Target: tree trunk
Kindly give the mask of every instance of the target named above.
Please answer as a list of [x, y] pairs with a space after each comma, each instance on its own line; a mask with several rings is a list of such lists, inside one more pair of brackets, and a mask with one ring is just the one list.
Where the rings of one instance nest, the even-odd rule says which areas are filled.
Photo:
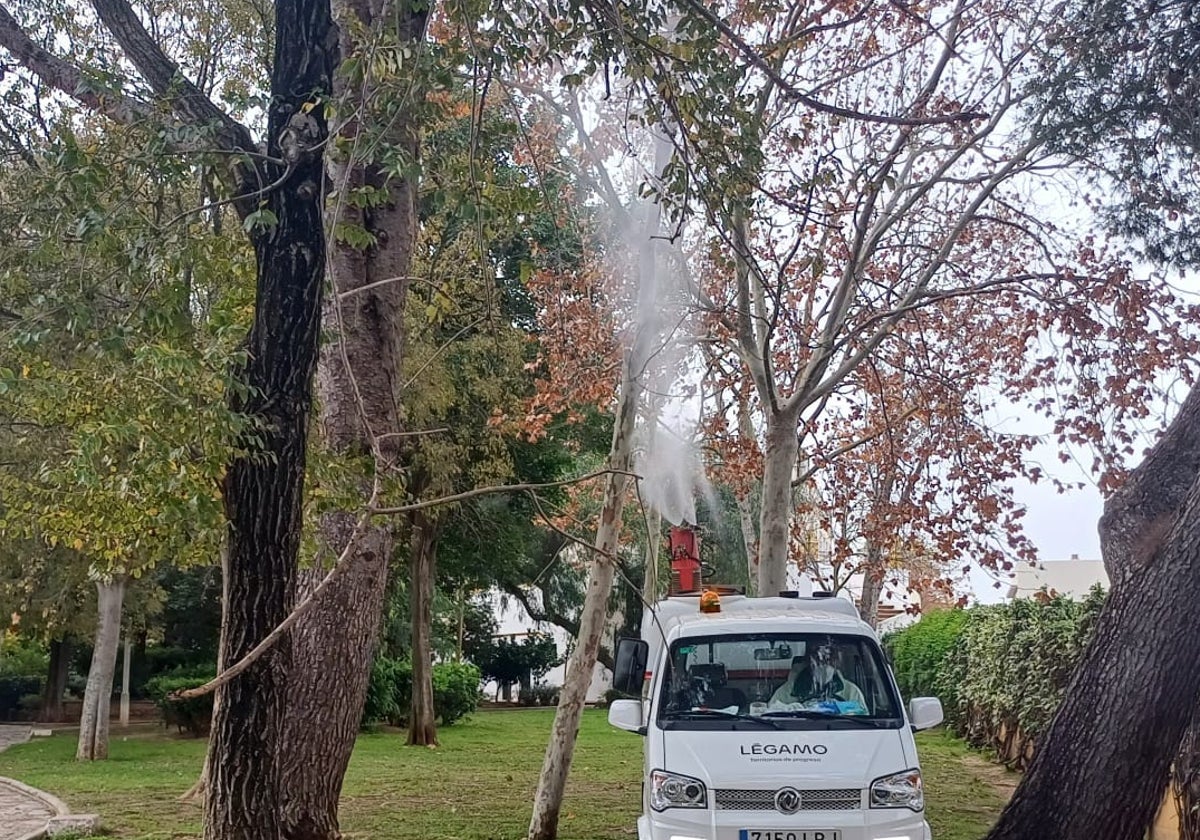
[[643, 593], [645, 600], [651, 604], [657, 603], [660, 591], [659, 572], [661, 563], [660, 554], [662, 531], [662, 514], [657, 508], [651, 507], [647, 514], [648, 524], [648, 531], [646, 548]]
[[69, 677], [69, 669], [71, 650], [71, 643], [69, 639], [51, 641], [50, 646], [47, 678], [43, 693], [39, 717], [42, 722], [60, 722], [64, 719], [63, 700]]
[[1032, 837], [1052, 837], [1058, 840], [1140, 840], [1161, 801], [1169, 778], [1169, 768], [1194, 711], [1200, 686], [1200, 637], [1194, 631], [1200, 619], [1200, 404], [1200, 388], [1193, 388], [1176, 419], [1123, 487], [1108, 500], [1100, 525], [1102, 550], [1113, 586], [1091, 641], [1083, 655], [1065, 697], [1014, 796], [988, 840], [1025, 840]]
[[[756, 595], [759, 575], [758, 534], [755, 527], [749, 487], [740, 492], [735, 492], [735, 500], [738, 512], [740, 529], [747, 562], [747, 595]], [[737, 398], [738, 424], [739, 435], [746, 445], [757, 443], [746, 395], [738, 394]]]
[[[359, 731], [385, 593], [391, 537], [381, 529], [372, 529], [361, 536], [354, 564], [337, 584], [323, 592], [321, 603], [299, 622], [293, 632], [293, 667], [288, 693], [288, 714], [280, 747], [283, 833], [286, 840], [334, 840], [339, 837], [338, 807], [344, 775]], [[318, 568], [302, 571], [299, 598], [311, 592], [322, 580], [326, 570]], [[338, 514], [346, 530], [340, 544], [344, 544], [355, 524], [351, 516]], [[329, 537], [328, 522], [323, 520], [324, 537]]]
[[747, 561], [747, 594], [753, 596], [757, 591], [759, 572], [758, 542], [748, 493], [735, 496], [738, 513], [740, 530]]
[[111, 701], [120, 636], [123, 596], [125, 588], [125, 577], [118, 576], [109, 581], [97, 581], [98, 601], [98, 619], [94, 648], [84, 696], [76, 758], [81, 761], [102, 760], [108, 758], [108, 741]]
[[883, 583], [885, 571], [882, 566], [882, 551], [874, 540], [868, 540], [867, 557], [863, 567], [863, 582], [859, 602], [859, 613], [862, 620], [874, 629], [878, 627], [878, 609], [883, 587]]
[[641, 387], [627, 358], [623, 371], [620, 396], [610, 450], [609, 465], [614, 472], [607, 477], [596, 540], [597, 551], [591, 561], [577, 641], [569, 660], [533, 806], [533, 812], [528, 834], [529, 840], [555, 840], [558, 820], [582, 712], [606, 624], [607, 605], [615, 574], [615, 564], [612, 558], [619, 546], [623, 509], [632, 457], [633, 435]]
[[[367, 250], [336, 242], [331, 254], [332, 287], [323, 305], [324, 321], [333, 338], [321, 348], [317, 380], [322, 440], [332, 452], [345, 456], [372, 454], [376, 473], [384, 477], [397, 469], [401, 363], [404, 337], [403, 317], [417, 227], [415, 179], [390, 177], [363, 159], [341, 157], [335, 148], [326, 161], [336, 196], [329, 212], [328, 228], [338, 224], [362, 228], [376, 236], [377, 244]], [[282, 757], [284, 785], [284, 837], [288, 840], [331, 840], [338, 837], [338, 804], [343, 780], [359, 729], [382, 612], [394, 542], [390, 525], [371, 526], [351, 547], [343, 562], [351, 566], [293, 631], [293, 672]], [[377, 34], [381, 27], [398, 27], [387, 37], [420, 42], [429, 10], [422, 4], [403, 7], [393, 16], [375, 19], [380, 5], [359, 0], [334, 0], [342, 56], [360, 53], [363, 45], [356, 40], [363, 32]], [[371, 91], [338, 76], [336, 96], [349, 111], [357, 111], [360, 118], [346, 122], [342, 132], [347, 148], [362, 149], [357, 133], [371, 121]], [[318, 529], [326, 553], [340, 557], [354, 528], [355, 511], [343, 511], [323, 516]], [[412, 121], [404, 112], [390, 115], [384, 141], [416, 162], [420, 139]], [[369, 208], [356, 207], [345, 199], [366, 186], [388, 196], [386, 201]]]
[[[246, 345], [247, 357], [231, 396], [231, 407], [258, 420], [260, 444], [230, 464], [223, 487], [228, 529], [227, 588], [221, 658], [232, 666], [288, 616], [294, 601], [313, 376], [319, 345], [321, 296], [326, 255], [323, 222], [324, 146], [328, 131], [321, 99], [330, 95], [337, 58], [336, 37], [327, 0], [280, 0], [275, 7], [275, 44], [266, 152], [271, 158], [289, 161], [285, 171], [265, 163], [278, 186], [262, 198], [275, 221], [251, 228], [257, 266], [255, 316]], [[281, 743], [286, 721], [292, 641], [287, 635], [244, 671], [218, 689], [210, 745], [211, 757], [205, 803], [205, 840], [281, 840]]]
[[412, 517], [412, 535], [410, 555], [410, 579], [412, 654], [412, 693], [407, 744], [419, 746], [434, 746], [438, 745], [432, 682], [432, 606], [436, 568], [437, 527], [429, 517], [419, 510]]
[[764, 467], [760, 522], [760, 539], [758, 557], [759, 572], [757, 594], [764, 597], [774, 596], [787, 588], [790, 547], [790, 530], [794, 512], [792, 482], [799, 450], [796, 417], [788, 413], [769, 413], [764, 454]]

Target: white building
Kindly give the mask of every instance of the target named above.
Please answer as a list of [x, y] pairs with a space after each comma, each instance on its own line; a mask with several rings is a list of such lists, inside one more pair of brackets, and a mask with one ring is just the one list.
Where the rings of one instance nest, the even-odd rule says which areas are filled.
[[[493, 612], [498, 622], [497, 636], [520, 636], [533, 632], [546, 633], [554, 638], [559, 654], [565, 660], [570, 648], [571, 638], [567, 631], [551, 623], [540, 623], [533, 620], [519, 602], [511, 598], [505, 598], [498, 592], [492, 592]], [[611, 686], [611, 672], [601, 664], [596, 663], [586, 699], [588, 703], [600, 700]], [[564, 683], [565, 664], [555, 667], [541, 679], [548, 685], [560, 686]], [[496, 689], [495, 682], [484, 687], [489, 696], [494, 696]]]
[[1107, 589], [1110, 584], [1102, 560], [1082, 559], [1073, 554], [1070, 559], [1041, 561], [1033, 566], [1022, 565], [1015, 570], [1012, 584], [1008, 594], [1010, 599], [1028, 598], [1043, 590], [1051, 595], [1061, 595], [1076, 600], [1083, 600], [1097, 583]]

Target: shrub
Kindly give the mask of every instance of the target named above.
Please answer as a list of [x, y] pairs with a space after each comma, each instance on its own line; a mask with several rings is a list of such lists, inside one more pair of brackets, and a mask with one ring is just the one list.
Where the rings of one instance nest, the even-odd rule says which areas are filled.
[[529, 687], [523, 687], [518, 694], [518, 704], [524, 706], [552, 706], [557, 705], [561, 688], [543, 683], [539, 683]]
[[24, 638], [12, 632], [5, 632], [0, 643], [0, 677], [44, 677], [48, 668], [48, 656], [44, 648], [39, 644]]
[[[433, 666], [432, 677], [434, 700], [434, 707], [444, 726], [451, 725], [477, 709], [480, 698], [481, 673], [478, 667], [468, 663], [438, 663]], [[411, 668], [409, 674], [409, 693], [411, 697]]]
[[[412, 700], [412, 667], [410, 661], [377, 656], [373, 663], [362, 722], [363, 726], [379, 723], [403, 724], [408, 718]], [[480, 670], [469, 663], [436, 663], [432, 670], [434, 708], [443, 725], [450, 726], [477, 709], [480, 696]]]
[[211, 725], [213, 706], [213, 693], [190, 699], [178, 699], [170, 696], [174, 693], [203, 685], [214, 677], [210, 674], [206, 676], [194, 677], [160, 676], [152, 679], [146, 683], [147, 694], [153, 699], [159, 709], [165, 726], [176, 726], [178, 730], [194, 737], [199, 737], [207, 733]]
[[40, 695], [45, 680], [39, 676], [0, 676], [0, 719], [16, 720], [22, 710], [22, 700], [31, 695]]
[[373, 662], [363, 717], [363, 725], [378, 723], [399, 724], [407, 717], [411, 702], [411, 664], [406, 660], [396, 660], [378, 655]]
[[884, 638], [883, 642], [891, 657], [894, 673], [902, 694], [906, 699], [935, 695], [939, 670], [947, 652], [953, 647], [967, 618], [967, 611], [955, 609], [935, 611], [926, 614], [916, 623]]

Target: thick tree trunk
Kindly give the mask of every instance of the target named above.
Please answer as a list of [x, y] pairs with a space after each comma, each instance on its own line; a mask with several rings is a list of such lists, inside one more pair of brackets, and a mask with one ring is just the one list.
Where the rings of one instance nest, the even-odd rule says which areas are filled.
[[799, 450], [796, 418], [790, 413], [769, 413], [766, 434], [760, 525], [759, 561], [757, 594], [764, 597], [774, 596], [787, 588], [791, 525], [794, 512], [792, 481]]
[[[329, 450], [342, 455], [374, 455], [376, 473], [385, 476], [397, 467], [403, 316], [417, 226], [415, 181], [410, 178], [393, 178], [361, 159], [340, 157], [335, 151], [328, 159], [328, 174], [337, 196], [331, 203], [329, 223], [362, 228], [375, 236], [378, 244], [361, 250], [343, 242], [333, 245], [331, 264], [333, 284], [324, 304], [324, 321], [333, 338], [321, 348], [317, 381], [322, 439]], [[338, 804], [343, 780], [360, 724], [387, 586], [388, 568], [394, 542], [391, 527], [381, 524], [362, 533], [343, 561], [351, 567], [294, 630], [293, 672], [282, 757], [285, 792], [284, 837], [288, 840], [331, 840], [338, 837]], [[377, 19], [379, 5], [361, 0], [333, 0], [343, 56], [359, 53], [358, 35], [396, 26], [389, 36], [419, 43], [429, 11], [422, 5], [405, 7], [394, 16]], [[362, 151], [356, 135], [371, 119], [372, 91], [338, 77], [336, 95], [348, 110], [359, 109], [359, 117], [342, 128], [347, 148]], [[354, 528], [355, 512], [345, 511], [323, 516], [318, 530], [327, 555], [340, 556]], [[415, 162], [419, 147], [418, 132], [404, 113], [389, 115], [385, 141]], [[345, 199], [366, 186], [387, 195], [387, 200], [368, 209], [355, 206]]]
[[1015, 794], [988, 840], [1026, 840], [1033, 837], [1052, 837], [1058, 840], [1140, 840], [1161, 801], [1169, 778], [1169, 768], [1193, 713], [1200, 690], [1200, 636], [1194, 631], [1200, 620], [1200, 412], [1200, 388], [1194, 388], [1174, 422], [1124, 486], [1107, 502], [1101, 522], [1101, 543], [1113, 588], [1065, 697]]
[[69, 639], [51, 641], [50, 646], [47, 680], [44, 689], [38, 718], [43, 722], [61, 722], [64, 718], [63, 699], [68, 681], [71, 650], [71, 643]]
[[[319, 605], [299, 622], [293, 633], [293, 667], [288, 694], [288, 714], [281, 746], [282, 831], [286, 840], [333, 840], [339, 837], [338, 807], [344, 776], [360, 725], [385, 592], [391, 539], [382, 529], [371, 529], [359, 538], [356, 560], [336, 586], [326, 590]], [[322, 581], [325, 569], [302, 571], [298, 597], [304, 597]], [[346, 530], [342, 545], [355, 525], [352, 517], [339, 515]], [[328, 537], [327, 522], [323, 522], [324, 537]]]
[[98, 581], [98, 620], [92, 659], [89, 670], [81, 716], [76, 758], [81, 761], [100, 760], [108, 758], [108, 739], [112, 691], [120, 637], [123, 598], [126, 584], [124, 576], [118, 576], [109, 581]]
[[[337, 60], [336, 37], [327, 0], [280, 0], [275, 5], [275, 44], [266, 154], [289, 162], [286, 169], [269, 173], [278, 186], [262, 198], [275, 218], [272, 224], [251, 229], [257, 268], [255, 313], [239, 387], [231, 396], [231, 407], [260, 421], [261, 449], [232, 461], [223, 486], [228, 523], [227, 589], [221, 657], [227, 665], [237, 662], [289, 615], [294, 601], [313, 376], [317, 359], [325, 252], [323, 222], [324, 142], [328, 135], [321, 98], [330, 94]], [[211, 756], [205, 804], [205, 840], [281, 840], [281, 744], [287, 712], [291, 641], [287, 635], [248, 668], [218, 690], [210, 744]]]
[[628, 359], [623, 371], [620, 397], [610, 450], [609, 467], [615, 471], [607, 477], [596, 540], [597, 552], [592, 558], [576, 644], [570, 657], [534, 801], [528, 840], [553, 840], [557, 835], [558, 820], [583, 708], [606, 625], [607, 606], [615, 574], [614, 556], [619, 546], [623, 509], [632, 457], [633, 435], [641, 387], [631, 371]]
[[438, 745], [432, 681], [432, 607], [436, 567], [437, 526], [419, 510], [412, 518], [412, 535], [410, 555], [410, 579], [409, 583], [412, 645], [412, 695], [408, 726], [408, 745], [433, 746]]

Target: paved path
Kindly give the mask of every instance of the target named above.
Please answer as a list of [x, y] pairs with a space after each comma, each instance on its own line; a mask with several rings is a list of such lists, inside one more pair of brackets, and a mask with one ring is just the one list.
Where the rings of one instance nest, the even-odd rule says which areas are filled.
[[[16, 840], [44, 827], [48, 819], [55, 815], [50, 806], [36, 797], [4, 782], [0, 781], [0, 840]], [[28, 741], [32, 735], [29, 727], [0, 725], [0, 752], [10, 746]]]

